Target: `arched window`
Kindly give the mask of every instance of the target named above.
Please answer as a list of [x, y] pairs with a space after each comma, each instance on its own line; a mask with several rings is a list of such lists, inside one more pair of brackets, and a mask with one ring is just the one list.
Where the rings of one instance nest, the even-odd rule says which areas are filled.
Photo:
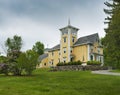
[[91, 54], [90, 59], [93, 60], [93, 55], [92, 56]]

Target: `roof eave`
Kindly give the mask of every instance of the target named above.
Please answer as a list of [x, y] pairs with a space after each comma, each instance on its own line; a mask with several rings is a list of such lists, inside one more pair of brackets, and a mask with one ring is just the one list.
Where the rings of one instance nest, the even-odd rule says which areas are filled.
[[58, 49], [52, 49], [47, 52], [49, 52], [53, 51], [60, 50], [60, 48]]
[[73, 45], [75, 46], [86, 45], [91, 44], [92, 45], [94, 43], [84, 43], [80, 44]]
[[64, 27], [58, 30], [60, 30], [60, 31], [67, 28], [73, 28], [77, 30], [78, 31], [80, 29], [73, 26], [69, 25], [65, 27]]

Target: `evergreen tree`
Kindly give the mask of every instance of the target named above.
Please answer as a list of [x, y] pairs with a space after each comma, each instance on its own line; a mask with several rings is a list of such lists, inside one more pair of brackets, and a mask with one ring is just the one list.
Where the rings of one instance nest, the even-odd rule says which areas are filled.
[[104, 47], [105, 57], [105, 61], [108, 65], [113, 66], [120, 69], [120, 0], [110, 0], [109, 2], [105, 2], [105, 4], [108, 8], [109, 6], [109, 9], [104, 9], [104, 12], [109, 16], [104, 20], [106, 20], [105, 24], [106, 23], [108, 24], [108, 28], [106, 30], [105, 28], [106, 35], [104, 39], [104, 43], [105, 49]]

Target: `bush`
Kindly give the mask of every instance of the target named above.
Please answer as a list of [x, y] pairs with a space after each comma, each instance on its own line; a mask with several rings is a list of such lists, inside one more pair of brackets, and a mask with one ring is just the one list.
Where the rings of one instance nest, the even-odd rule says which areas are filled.
[[98, 61], [87, 61], [87, 65], [100, 65], [102, 64]]
[[80, 61], [74, 61], [76, 62], [72, 62], [64, 63], [62, 62], [57, 64], [57, 66], [61, 66], [74, 65], [81, 65], [83, 63]]
[[64, 64], [65, 63], [61, 62], [56, 65], [58, 66], [63, 66]]
[[0, 63], [0, 73], [5, 73], [3, 74], [8, 75], [8, 65], [4, 63]]
[[25, 71], [26, 75], [31, 75], [33, 70], [35, 70], [37, 65], [38, 65], [38, 54], [35, 52], [31, 50], [26, 51], [25, 53], [21, 53], [18, 59], [17, 60], [17, 66], [20, 70], [21, 68], [21, 72], [24, 71]]

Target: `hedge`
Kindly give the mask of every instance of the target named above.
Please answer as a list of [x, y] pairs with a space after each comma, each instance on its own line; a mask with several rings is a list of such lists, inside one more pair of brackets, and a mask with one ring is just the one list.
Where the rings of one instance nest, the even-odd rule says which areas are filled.
[[71, 65], [81, 65], [83, 63], [80, 61], [76, 61], [72, 62], [65, 63], [61, 62], [56, 65], [58, 66], [62, 66]]
[[87, 61], [87, 65], [101, 65], [101, 62], [97, 61]]

